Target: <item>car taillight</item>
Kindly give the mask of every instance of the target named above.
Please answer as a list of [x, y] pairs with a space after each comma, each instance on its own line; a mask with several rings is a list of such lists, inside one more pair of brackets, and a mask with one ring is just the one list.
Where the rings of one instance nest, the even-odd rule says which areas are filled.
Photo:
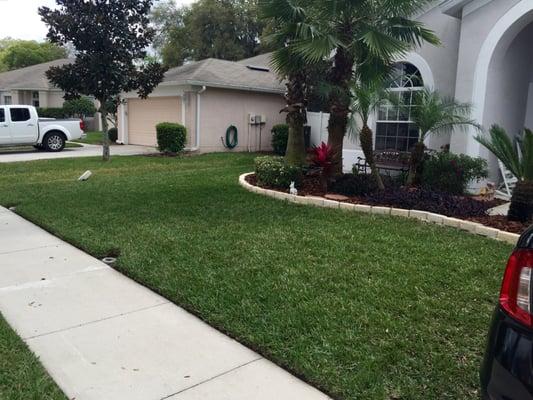
[[85, 122], [82, 120], [80, 120], [80, 129], [83, 131], [85, 131]]
[[533, 327], [533, 317], [531, 304], [532, 302], [531, 283], [531, 279], [533, 275], [533, 250], [527, 249], [517, 249], [511, 256], [508, 262], [504, 277], [499, 301], [502, 308], [513, 318], [527, 327]]

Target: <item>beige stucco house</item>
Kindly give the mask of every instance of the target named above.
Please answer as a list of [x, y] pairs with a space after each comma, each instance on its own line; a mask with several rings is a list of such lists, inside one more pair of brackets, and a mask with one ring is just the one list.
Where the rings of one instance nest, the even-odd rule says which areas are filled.
[[46, 77], [45, 73], [51, 66], [60, 66], [70, 62], [67, 58], [57, 60], [28, 67], [2, 73], [0, 73], [0, 105], [13, 104], [32, 105], [36, 107], [47, 108], [52, 108], [61, 107], [64, 102], [64, 92], [51, 84]]
[[[124, 102], [119, 108], [118, 114], [119, 142], [128, 144], [156, 146], [156, 125], [161, 122], [174, 122], [184, 124], [188, 130], [187, 149], [204, 152], [228, 151], [223, 142], [228, 127], [235, 126], [238, 131], [238, 146], [231, 151], [250, 151], [267, 150], [271, 148], [271, 126], [285, 121], [285, 114], [279, 113], [285, 104], [283, 95], [285, 88], [270, 68], [268, 54], [236, 62], [214, 59], [208, 59], [178, 67], [167, 71], [164, 80], [147, 99], [139, 99], [136, 93], [127, 93], [122, 96]], [[253, 116], [262, 116], [261, 123], [255, 117], [251, 122]]]

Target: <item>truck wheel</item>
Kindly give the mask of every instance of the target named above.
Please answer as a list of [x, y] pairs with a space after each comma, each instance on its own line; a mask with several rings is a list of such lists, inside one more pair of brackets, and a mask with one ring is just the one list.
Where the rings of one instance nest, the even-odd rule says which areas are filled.
[[45, 137], [43, 141], [43, 145], [46, 151], [53, 152], [59, 152], [63, 150], [66, 144], [64, 136], [58, 132], [49, 132]]

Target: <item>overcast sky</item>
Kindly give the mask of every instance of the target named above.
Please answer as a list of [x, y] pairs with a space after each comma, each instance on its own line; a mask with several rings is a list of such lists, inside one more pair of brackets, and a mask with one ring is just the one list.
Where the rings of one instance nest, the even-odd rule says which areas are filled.
[[[42, 23], [37, 13], [38, 6], [47, 6], [52, 7], [56, 4], [55, 0], [0, 0], [0, 38], [9, 37], [18, 39], [35, 40], [44, 40], [47, 32], [46, 26]], [[174, 0], [179, 4], [189, 4], [195, 0]]]

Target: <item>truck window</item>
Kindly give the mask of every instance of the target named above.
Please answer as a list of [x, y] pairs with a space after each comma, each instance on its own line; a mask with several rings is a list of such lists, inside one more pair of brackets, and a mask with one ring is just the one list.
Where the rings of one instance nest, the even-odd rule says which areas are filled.
[[5, 112], [3, 108], [0, 108], [0, 122], [5, 122]]
[[14, 122], [21, 122], [30, 120], [30, 112], [28, 108], [11, 108], [10, 111], [11, 121]]

